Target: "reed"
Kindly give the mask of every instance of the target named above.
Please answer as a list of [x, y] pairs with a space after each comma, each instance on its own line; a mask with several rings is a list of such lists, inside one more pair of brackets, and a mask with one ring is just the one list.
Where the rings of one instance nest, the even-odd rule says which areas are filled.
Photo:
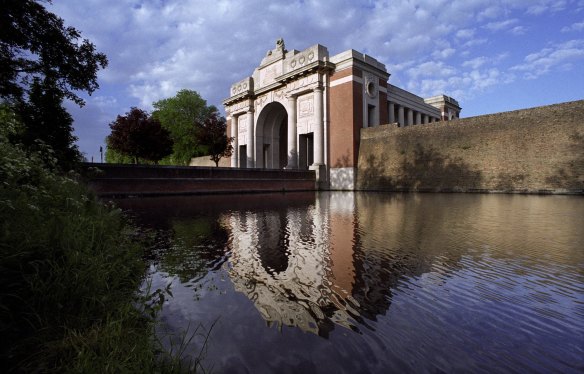
[[165, 290], [144, 295], [138, 291], [144, 279], [146, 265], [143, 259], [143, 246], [134, 234], [135, 229], [128, 224], [119, 210], [101, 203], [72, 175], [58, 174], [46, 165], [51, 155], [49, 150], [43, 155], [26, 153], [20, 146], [9, 143], [9, 136], [16, 124], [12, 117], [1, 112], [0, 149], [0, 337], [0, 366], [9, 372], [177, 372], [183, 370], [176, 364], [181, 358], [171, 353], [172, 361], [154, 334], [156, 312], [162, 306]]

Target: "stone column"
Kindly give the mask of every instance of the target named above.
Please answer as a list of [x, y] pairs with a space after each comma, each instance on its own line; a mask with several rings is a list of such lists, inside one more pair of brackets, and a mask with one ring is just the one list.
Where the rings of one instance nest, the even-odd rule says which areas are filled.
[[407, 118], [406, 123], [407, 121], [407, 126], [413, 125], [413, 113], [412, 109], [408, 108], [407, 111]]
[[420, 112], [416, 112], [415, 119], [415, 124], [418, 125], [422, 123], [421, 120], [421, 114]]
[[248, 125], [247, 156], [247, 168], [255, 168], [255, 145], [254, 122], [254, 111], [252, 106], [247, 113], [248, 118], [248, 122], [247, 127]]
[[320, 165], [324, 164], [324, 139], [323, 132], [324, 134], [323, 111], [323, 87], [318, 87], [314, 89], [315, 105], [315, 112], [316, 120], [314, 132], [314, 165]]
[[429, 119], [428, 115], [424, 114], [423, 119], [423, 124], [427, 124], [429, 123]]
[[393, 102], [389, 102], [388, 109], [388, 114], [389, 122], [390, 124], [395, 122], [395, 106]]
[[239, 149], [238, 148], [238, 122], [239, 116], [232, 116], [231, 119], [231, 136], [233, 139], [233, 152], [231, 158], [231, 167], [235, 168], [239, 167], [238, 158]]
[[399, 105], [398, 110], [398, 119], [399, 125], [403, 127], [404, 126], [406, 125], [404, 118], [404, 107], [401, 105]]
[[288, 96], [288, 105], [289, 109], [288, 116], [288, 163], [286, 169], [296, 169], [298, 164], [297, 139], [297, 113], [296, 115], [297, 100], [295, 96]]

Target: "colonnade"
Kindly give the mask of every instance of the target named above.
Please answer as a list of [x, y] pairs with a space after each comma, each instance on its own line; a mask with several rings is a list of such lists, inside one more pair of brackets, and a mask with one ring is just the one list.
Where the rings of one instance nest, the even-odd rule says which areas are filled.
[[416, 110], [405, 106], [396, 102], [388, 101], [388, 107], [389, 123], [397, 123], [401, 126], [408, 126], [413, 125], [426, 124], [439, 121], [439, 118]]

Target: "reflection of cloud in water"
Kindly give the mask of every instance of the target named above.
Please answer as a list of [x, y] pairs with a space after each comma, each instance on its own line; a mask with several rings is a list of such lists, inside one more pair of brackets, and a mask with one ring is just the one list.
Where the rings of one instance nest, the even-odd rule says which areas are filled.
[[[351, 321], [359, 315], [357, 302], [351, 297], [351, 281], [347, 282], [340, 276], [335, 277], [332, 260], [331, 251], [335, 244], [331, 242], [331, 220], [335, 220], [334, 213], [330, 206], [324, 206], [318, 199], [314, 205], [305, 210], [293, 209], [252, 213], [233, 213], [224, 219], [225, 226], [230, 232], [232, 250], [229, 273], [236, 290], [245, 294], [253, 301], [256, 307], [268, 324], [294, 326], [325, 337], [333, 328], [335, 323], [350, 328], [355, 328]], [[349, 250], [335, 256], [339, 263], [352, 264], [352, 252]], [[349, 249], [353, 246], [350, 241], [344, 247]], [[341, 255], [349, 256], [342, 261]]]

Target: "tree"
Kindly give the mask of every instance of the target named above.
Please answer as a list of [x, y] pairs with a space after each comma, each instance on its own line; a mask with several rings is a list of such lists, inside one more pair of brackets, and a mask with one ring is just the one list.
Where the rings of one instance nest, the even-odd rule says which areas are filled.
[[210, 159], [218, 166], [219, 160], [223, 157], [230, 157], [233, 151], [232, 138], [227, 136], [226, 131], [227, 127], [225, 119], [215, 111], [203, 120], [197, 123], [197, 139], [199, 144], [206, 146], [208, 155], [210, 155]]
[[212, 113], [218, 110], [213, 106], [207, 106], [207, 103], [196, 91], [184, 89], [177, 92], [177, 94], [173, 97], [161, 100], [153, 103], [155, 110], [152, 115], [161, 122], [162, 126], [170, 131], [174, 144], [173, 149], [173, 153], [170, 158], [169, 163], [188, 165], [192, 157], [205, 155], [204, 150], [197, 141], [197, 132], [196, 123], [201, 122]]
[[2, 0], [0, 16], [0, 83], [0, 95], [5, 101], [18, 102], [28, 95], [35, 79], [53, 84], [52, 90], [82, 106], [84, 101], [73, 91], [82, 90], [90, 94], [98, 88], [97, 71], [107, 66], [107, 59], [104, 54], [96, 52], [95, 46], [86, 39], [82, 39], [79, 31], [72, 27], [65, 27], [61, 18], [46, 10], [39, 0]]
[[[17, 108], [25, 129], [19, 140], [29, 149], [35, 151], [42, 151], [42, 147], [50, 146], [57, 166], [64, 170], [69, 170], [74, 167], [75, 162], [81, 159], [81, 155], [75, 143], [77, 139], [73, 134], [73, 120], [71, 116], [62, 106], [63, 97], [61, 92], [55, 88], [54, 84], [46, 78], [42, 81], [36, 77], [31, 88], [28, 102], [22, 102]], [[44, 160], [47, 165], [52, 164], [48, 160]]]
[[136, 164], [140, 158], [156, 163], [164, 157], [172, 153], [173, 142], [170, 136], [169, 131], [162, 127], [159, 121], [149, 116], [147, 112], [134, 107], [124, 116], [117, 116], [117, 119], [109, 125], [112, 131], [107, 140], [107, 144], [114, 150], [122, 154], [133, 157]]
[[[121, 153], [113, 149], [110, 143], [110, 137], [108, 136], [105, 140], [106, 145], [104, 158], [106, 163], [123, 164], [130, 164], [135, 162], [134, 158]], [[143, 163], [147, 161], [144, 160], [138, 160], [139, 163]]]

